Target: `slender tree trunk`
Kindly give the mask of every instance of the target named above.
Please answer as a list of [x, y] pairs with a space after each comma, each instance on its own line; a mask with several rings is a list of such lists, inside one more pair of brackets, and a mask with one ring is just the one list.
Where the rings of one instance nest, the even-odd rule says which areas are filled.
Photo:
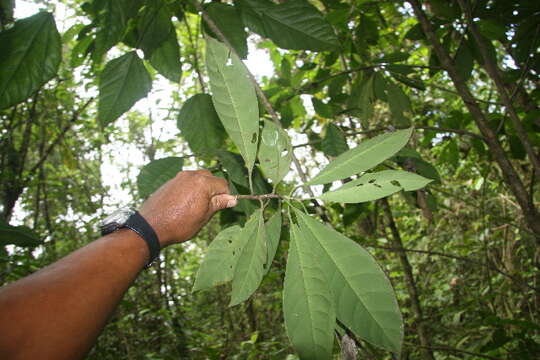
[[439, 41], [432, 24], [427, 17], [418, 0], [407, 0], [411, 5], [418, 20], [428, 40], [432, 45], [435, 52], [442, 66], [447, 72], [453, 82], [455, 87], [484, 137], [493, 157], [501, 169], [505, 182], [512, 192], [520, 206], [529, 227], [536, 236], [537, 242], [540, 243], [540, 217], [521, 179], [506, 154], [495, 133], [490, 127], [486, 117], [463, 79], [459, 74], [452, 58]]
[[393, 247], [400, 249], [399, 254], [400, 261], [403, 271], [407, 289], [411, 302], [413, 312], [415, 319], [417, 333], [422, 347], [420, 349], [423, 359], [428, 360], [434, 360], [434, 356], [431, 347], [427, 330], [424, 323], [422, 309], [419, 298], [418, 292], [411, 265], [405, 252], [400, 234], [394, 219], [387, 199], [385, 198], [380, 201], [390, 229], [392, 233], [392, 241]]

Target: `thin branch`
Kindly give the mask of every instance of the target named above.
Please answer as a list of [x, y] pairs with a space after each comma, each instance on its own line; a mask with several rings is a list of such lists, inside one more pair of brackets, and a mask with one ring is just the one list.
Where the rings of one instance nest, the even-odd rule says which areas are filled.
[[235, 198], [238, 199], [261, 200], [272, 199], [277, 199], [288, 198], [286, 197], [281, 195], [275, 194], [263, 194], [261, 195], [235, 195]]

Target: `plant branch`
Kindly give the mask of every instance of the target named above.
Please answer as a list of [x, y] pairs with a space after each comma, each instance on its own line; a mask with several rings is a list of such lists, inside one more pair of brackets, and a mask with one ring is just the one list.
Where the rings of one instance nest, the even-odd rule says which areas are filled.
[[[274, 123], [282, 129], [282, 125], [277, 114], [273, 108], [269, 100], [264, 93], [254, 76], [244, 63], [240, 61], [244, 67], [254, 87], [257, 94], [265, 109], [270, 115]], [[201, 13], [204, 20], [215, 35], [228, 47], [231, 52], [240, 59], [242, 59], [226, 37], [206, 12], [198, 0], [191, 0], [191, 2]], [[293, 152], [291, 153], [293, 162], [302, 182], [306, 183], [308, 180], [307, 174], [303, 170], [300, 162]], [[312, 201], [318, 214], [322, 217], [327, 220], [327, 217], [324, 213], [320, 204], [313, 198]], [[311, 197], [315, 197], [315, 195], [309, 186], [302, 185], [302, 187]]]
[[275, 199], [279, 199], [288, 198], [286, 197], [281, 195], [275, 194], [263, 194], [261, 195], [235, 195], [236, 199], [241, 199], [258, 200]]

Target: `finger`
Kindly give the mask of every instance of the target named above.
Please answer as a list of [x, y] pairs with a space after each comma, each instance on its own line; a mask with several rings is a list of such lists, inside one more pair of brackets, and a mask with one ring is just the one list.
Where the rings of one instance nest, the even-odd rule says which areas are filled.
[[233, 207], [237, 205], [237, 201], [235, 196], [227, 194], [220, 194], [212, 197], [210, 201], [210, 210], [213, 212], [227, 208], [229, 208]]
[[225, 179], [213, 176], [208, 176], [210, 177], [206, 177], [206, 181], [209, 185], [209, 192], [210, 196], [212, 196], [220, 194], [229, 194], [229, 189], [227, 181]]

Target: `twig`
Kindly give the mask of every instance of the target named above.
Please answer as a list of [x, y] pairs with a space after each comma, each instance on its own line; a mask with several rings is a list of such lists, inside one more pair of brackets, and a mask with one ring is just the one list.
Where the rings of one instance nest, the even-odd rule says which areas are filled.
[[236, 199], [242, 199], [259, 200], [274, 199], [272, 198], [278, 199], [287, 198], [283, 196], [276, 194], [263, 194], [261, 195], [235, 195]]

